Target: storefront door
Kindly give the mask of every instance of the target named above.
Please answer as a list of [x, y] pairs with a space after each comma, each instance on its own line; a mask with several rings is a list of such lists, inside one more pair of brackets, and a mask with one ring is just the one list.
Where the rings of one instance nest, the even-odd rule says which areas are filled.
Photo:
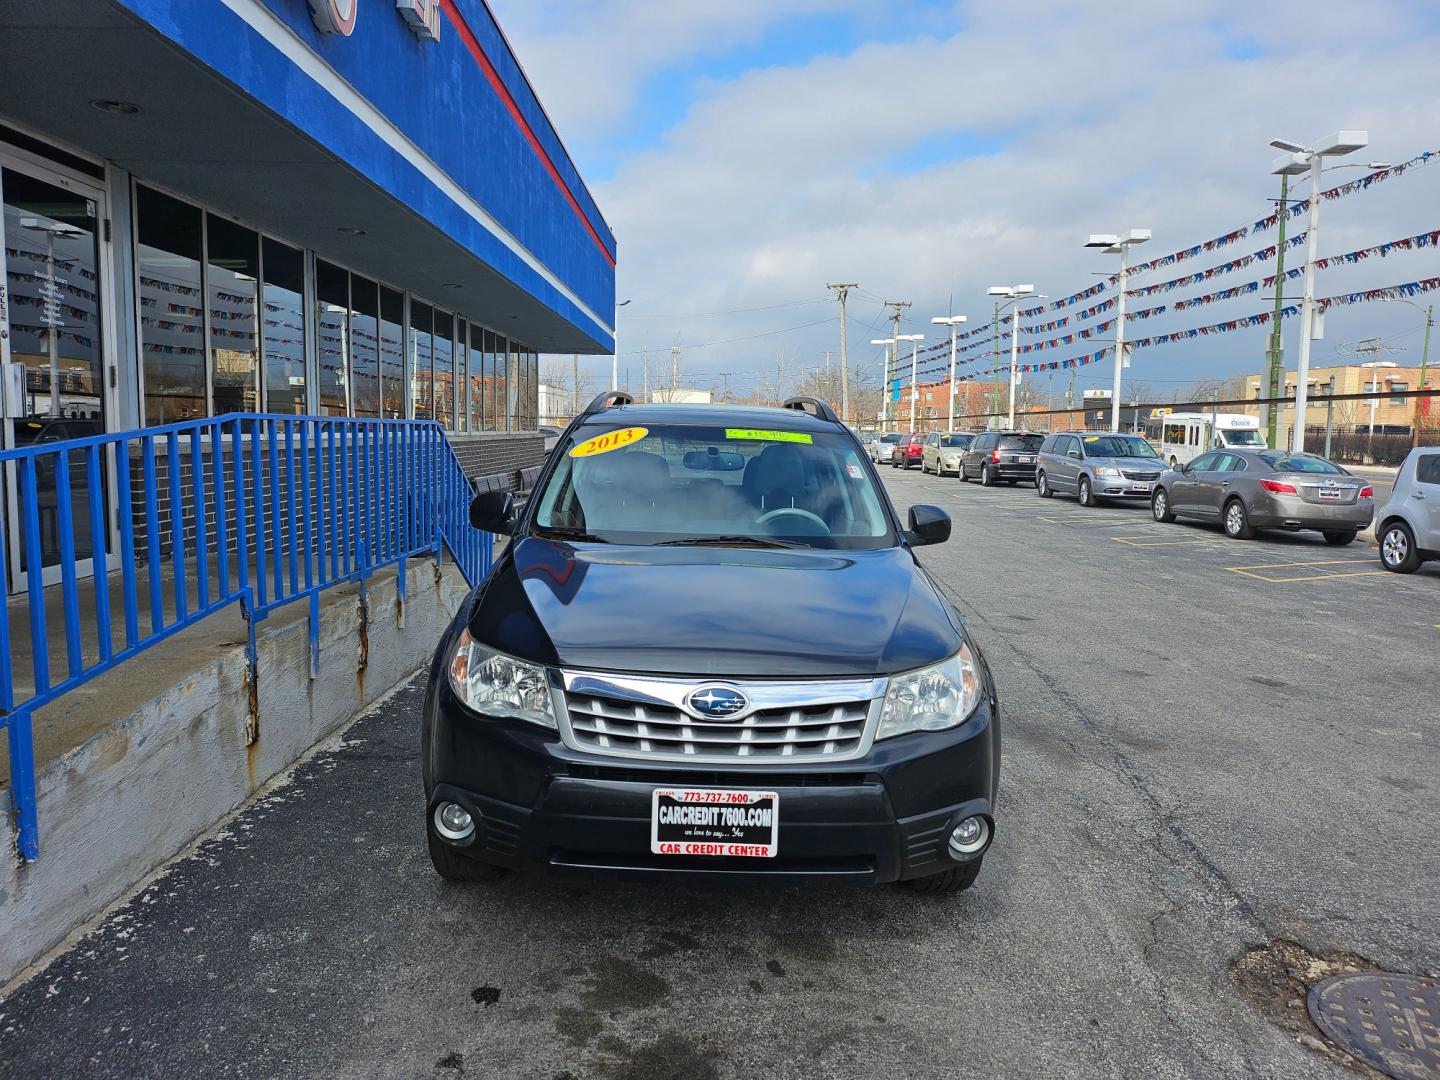
[[[108, 247], [103, 235], [106, 210], [103, 190], [0, 147], [0, 202], [3, 206], [3, 248], [0, 252], [0, 358], [3, 362], [3, 448], [58, 443], [108, 431], [114, 396], [107, 377], [112, 347]], [[59, 562], [66, 543], [72, 543], [79, 573], [91, 574], [95, 537], [113, 551], [111, 501], [113, 460], [102, 454], [98, 476], [90, 473], [85, 449], [67, 453], [71, 530], [63, 536], [58, 457], [49, 454], [37, 463], [33, 511], [38, 521], [38, 552], [26, 550], [24, 520], [27, 507], [21, 468], [15, 462], [5, 465], [3, 481], [7, 564], [11, 592], [27, 588], [30, 572], [38, 563], [47, 584], [59, 579]], [[92, 530], [92, 489], [99, 486], [104, 523]]]

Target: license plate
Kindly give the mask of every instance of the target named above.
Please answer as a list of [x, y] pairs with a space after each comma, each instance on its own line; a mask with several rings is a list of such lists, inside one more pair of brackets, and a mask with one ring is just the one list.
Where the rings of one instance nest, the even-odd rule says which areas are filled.
[[1321, 500], [1338, 501], [1342, 498], [1342, 492], [1338, 489], [1322, 488], [1318, 490], [1318, 495]]
[[667, 788], [652, 791], [651, 853], [665, 855], [773, 858], [778, 853], [778, 793], [771, 791], [750, 791]]
[[1018, 463], [1025, 464], [1033, 463], [1035, 459], [1033, 456], [1019, 456], [1015, 459]]
[[1133, 490], [1140, 492], [1150, 492], [1153, 486], [1151, 482], [1146, 482], [1141, 481], [1137, 482], [1133, 482]]

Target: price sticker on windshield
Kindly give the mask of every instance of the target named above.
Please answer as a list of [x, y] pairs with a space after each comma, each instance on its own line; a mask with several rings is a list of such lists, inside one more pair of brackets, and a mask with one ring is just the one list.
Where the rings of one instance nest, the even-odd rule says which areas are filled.
[[619, 429], [585, 440], [572, 448], [567, 455], [573, 458], [582, 458], [606, 453], [626, 447], [648, 436], [648, 428], [638, 426]]
[[813, 439], [810, 433], [751, 429], [734, 429], [726, 428], [725, 437], [731, 440], [763, 441], [797, 443], [802, 444], [813, 444]]

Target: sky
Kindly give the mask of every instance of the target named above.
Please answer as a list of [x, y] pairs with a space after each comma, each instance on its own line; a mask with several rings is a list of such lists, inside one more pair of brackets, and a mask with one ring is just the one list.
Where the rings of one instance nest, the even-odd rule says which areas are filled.
[[[491, 0], [491, 5], [618, 240], [619, 365], [638, 389], [642, 349], [668, 380], [671, 344], [679, 344], [683, 381], [708, 387], [724, 373], [731, 391], [824, 365], [826, 349], [838, 356], [839, 312], [827, 282], [857, 282], [850, 301], [850, 363], [878, 382], [882, 352], [868, 341], [888, 335], [881, 300], [910, 300], [904, 332], [939, 336], [931, 316], [964, 313], [973, 323], [991, 318], [988, 285], [1030, 283], [1053, 300], [1080, 291], [1117, 269], [1118, 257], [1084, 250], [1087, 234], [1149, 227], [1154, 239], [1134, 250], [1135, 262], [1162, 256], [1225, 233], [1268, 213], [1279, 193], [1271, 138], [1311, 145], [1336, 130], [1367, 130], [1371, 146], [1334, 163], [1399, 162], [1440, 147], [1440, 5], [1431, 0], [1309, 0], [1301, 6], [1238, 0], [1031, 0], [1023, 5], [922, 0], [730, 0]], [[1436, 163], [1322, 206], [1317, 253], [1324, 257], [1440, 228], [1440, 164]], [[1135, 351], [1130, 376], [1161, 390], [1262, 367], [1268, 329], [1262, 327]], [[1351, 358], [1355, 341], [1379, 334], [1396, 363], [1418, 365], [1424, 315], [1401, 303], [1333, 308], [1312, 354], [1313, 365]], [[1440, 276], [1440, 250], [1431, 247], [1317, 272], [1318, 297]], [[1271, 308], [1274, 294], [1245, 296], [1126, 324], [1129, 338], [1222, 322]], [[1273, 231], [1132, 280], [1132, 287], [1180, 276], [1265, 247]], [[1254, 265], [1200, 286], [1128, 303], [1132, 310], [1257, 280], [1274, 266]], [[1077, 390], [1110, 384], [1111, 359], [1076, 370]], [[1078, 356], [1104, 345], [1104, 339], [1035, 353], [1036, 361]], [[1284, 322], [1287, 366], [1297, 360], [1299, 319]], [[1324, 187], [1359, 178], [1363, 168], [1328, 172]], [[582, 358], [582, 366], [608, 379], [608, 359]], [[1290, 251], [1287, 266], [1301, 265], [1304, 248]]]

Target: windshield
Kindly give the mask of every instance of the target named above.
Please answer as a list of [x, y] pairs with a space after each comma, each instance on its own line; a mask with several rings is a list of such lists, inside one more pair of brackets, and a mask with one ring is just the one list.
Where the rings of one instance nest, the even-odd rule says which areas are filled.
[[896, 443], [903, 437], [897, 433], [884, 433], [879, 436], [879, 442], [884, 443]]
[[1221, 437], [1228, 446], [1243, 447], [1263, 447], [1265, 443], [1258, 430], [1252, 429], [1221, 430]]
[[1308, 454], [1288, 455], [1273, 453], [1260, 456], [1277, 472], [1307, 473], [1335, 475], [1349, 475], [1344, 469], [1323, 458]]
[[1027, 451], [1038, 450], [1045, 438], [1041, 435], [1006, 435], [1001, 437], [996, 449], [1005, 450], [1020, 450]]
[[945, 447], [960, 448], [968, 447], [975, 436], [968, 434], [948, 434], [941, 436], [941, 445]]
[[841, 433], [764, 430], [672, 424], [602, 429], [592, 425], [576, 430], [562, 446], [558, 466], [537, 498], [536, 535], [581, 538], [596, 542], [647, 544], [680, 542], [849, 549], [890, 547], [897, 543], [882, 498], [852, 440]]
[[1159, 457], [1148, 441], [1137, 436], [1115, 435], [1104, 436], [1086, 436], [1084, 440], [1086, 457], [1095, 458], [1113, 458], [1117, 457], [1154, 458]]

